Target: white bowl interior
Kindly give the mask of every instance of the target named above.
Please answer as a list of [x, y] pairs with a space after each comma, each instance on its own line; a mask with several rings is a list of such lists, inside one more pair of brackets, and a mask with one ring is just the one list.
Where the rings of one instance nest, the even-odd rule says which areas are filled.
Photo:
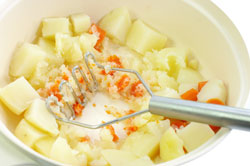
[[[0, 54], [1, 58], [0, 65], [0, 88], [9, 82], [8, 73], [9, 63], [14, 50], [19, 43], [25, 41], [32, 41], [34, 38], [42, 18], [46, 17], [61, 16], [67, 16], [73, 13], [84, 12], [92, 17], [92, 21], [96, 21], [112, 9], [121, 6], [127, 6], [134, 17], [140, 18], [146, 22], [167, 35], [170, 40], [169, 45], [177, 45], [190, 48], [199, 60], [202, 66], [201, 71], [206, 78], [218, 78], [223, 80], [226, 84], [229, 92], [228, 103], [230, 105], [244, 106], [248, 96], [250, 81], [247, 75], [250, 75], [250, 65], [246, 48], [238, 32], [227, 17], [209, 1], [200, 1], [199, 3], [192, 0], [177, 1], [173, 0], [116, 0], [45, 0], [16, 0], [11, 2], [7, 9], [4, 9], [0, 15]], [[42, 157], [26, 147], [12, 135], [8, 130], [13, 131], [20, 118], [11, 113], [1, 104], [0, 108], [1, 130], [7, 137], [27, 151], [37, 156]], [[214, 139], [205, 145], [206, 148], [199, 149], [194, 153], [201, 154], [208, 147], [214, 144], [227, 133], [227, 130], [221, 130]], [[183, 163], [185, 156], [181, 159], [177, 159], [175, 163]]]

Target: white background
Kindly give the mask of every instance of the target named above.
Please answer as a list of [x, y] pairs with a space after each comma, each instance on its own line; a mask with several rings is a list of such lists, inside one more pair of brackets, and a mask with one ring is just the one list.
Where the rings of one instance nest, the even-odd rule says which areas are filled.
[[[186, 166], [246, 166], [250, 166], [250, 132], [237, 131], [233, 130], [228, 137], [217, 146], [209, 152], [195, 160], [184, 165]], [[212, 0], [215, 4], [225, 12], [234, 23], [240, 32], [247, 46], [248, 50], [250, 50], [250, 0]], [[14, 148], [8, 143], [0, 136], [0, 159], [1, 163], [0, 165], [5, 166], [11, 166], [15, 164], [31, 163], [31, 160], [24, 156]], [[248, 108], [250, 108], [250, 101], [248, 104]], [[0, 0], [0, 3], [4, 0]]]

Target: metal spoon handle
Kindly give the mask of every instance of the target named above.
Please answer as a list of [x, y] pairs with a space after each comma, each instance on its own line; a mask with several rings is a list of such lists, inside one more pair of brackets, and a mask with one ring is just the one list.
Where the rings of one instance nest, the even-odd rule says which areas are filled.
[[239, 108], [219, 105], [210, 104], [190, 101], [163, 97], [153, 95], [150, 101], [149, 106], [149, 111], [154, 114], [165, 116], [171, 118], [180, 119], [189, 121], [193, 121], [203, 123], [219, 126], [235, 129], [245, 130], [250, 131], [250, 110], [246, 109]]

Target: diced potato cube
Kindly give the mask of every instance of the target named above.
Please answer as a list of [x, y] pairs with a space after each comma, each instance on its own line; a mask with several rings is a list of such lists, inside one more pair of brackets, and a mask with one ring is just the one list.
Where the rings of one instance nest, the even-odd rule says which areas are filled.
[[[124, 143], [121, 148], [123, 150], [129, 151], [139, 157], [143, 157], [143, 156], [147, 155], [151, 157], [155, 157], [159, 149], [160, 135], [148, 134], [149, 133], [144, 134], [143, 132], [135, 132], [133, 133], [127, 137]], [[146, 145], [148, 146], [145, 146]]]
[[33, 125], [41, 130], [42, 130], [48, 133], [52, 136], [55, 136], [59, 134], [58, 126], [56, 120], [52, 114], [52, 113], [49, 112], [46, 107], [45, 101], [44, 101], [40, 99], [35, 99], [24, 115], [25, 119], [31, 123]]
[[179, 85], [179, 89], [177, 90], [179, 90], [179, 94], [181, 95], [191, 89], [199, 90], [198, 89], [198, 88], [197, 84], [187, 83], [183, 83]]
[[142, 157], [133, 161], [127, 163], [120, 166], [153, 166], [154, 164], [148, 156], [143, 156], [145, 157]]
[[185, 149], [189, 152], [195, 149], [203, 144], [211, 138], [214, 134], [213, 130], [206, 124], [204, 124], [192, 122], [184, 128], [181, 129], [177, 131], [177, 135], [183, 140]]
[[209, 80], [203, 87], [199, 93], [197, 97], [198, 97], [198, 101], [202, 102], [206, 102], [210, 99], [218, 99], [224, 103], [225, 105], [227, 95], [227, 91], [225, 86], [223, 82], [224, 81], [218, 80]]
[[100, 148], [92, 147], [86, 142], [79, 142], [74, 149], [80, 152], [85, 154], [87, 156], [88, 162], [89, 162], [95, 159], [100, 157], [101, 153], [100, 155], [100, 151], [101, 149]]
[[165, 88], [165, 89], [155, 92], [155, 95], [166, 97], [172, 98], [176, 98], [179, 99], [180, 97], [179, 93], [175, 90], [170, 88]]
[[203, 78], [199, 72], [195, 70], [188, 68], [183, 68], [181, 69], [180, 70], [177, 78], [177, 82], [181, 84], [184, 83], [197, 84], [199, 82], [203, 81]]
[[177, 135], [172, 127], [169, 127], [169, 128], [163, 135], [160, 142], [160, 157], [165, 161], [169, 161], [173, 159], [177, 158], [185, 154], [184, 150], [183, 149], [183, 142]]
[[33, 101], [34, 99], [39, 98], [39, 95], [35, 90], [24, 77], [22, 77], [7, 85], [3, 88], [0, 91], [0, 98], [5, 105], [14, 113], [18, 115], [19, 115], [27, 108], [28, 108]]
[[121, 7], [115, 9], [103, 17], [99, 23], [99, 25], [102, 29], [106, 31], [108, 37], [113, 38], [117, 40], [121, 43], [125, 43], [125, 39], [129, 30], [129, 29], [131, 26], [131, 20], [129, 12], [127, 8], [125, 7]]
[[129, 31], [127, 36], [126, 45], [132, 49], [142, 54], [143, 54], [148, 51], [157, 50], [159, 50], [166, 46], [167, 37], [150, 27], [144, 23], [140, 20], [136, 20], [132, 25]]
[[10, 68], [9, 72], [10, 76], [14, 77], [18, 77], [23, 76], [28, 79], [34, 70], [38, 62], [42, 61], [46, 56], [46, 52], [36, 45], [27, 43], [23, 43], [22, 46], [17, 49], [14, 55], [10, 64]]
[[32, 74], [30, 78], [29, 79], [30, 84], [36, 89], [38, 89], [44, 87], [46, 82], [49, 81], [48, 78], [47, 74], [49, 69], [48, 68], [49, 66], [47, 62], [43, 61], [42, 61], [38, 63], [35, 70]]
[[78, 34], [85, 32], [87, 32], [91, 25], [91, 21], [89, 16], [83, 13], [78, 13], [80, 14], [74, 14], [70, 16], [70, 17], [73, 27], [75, 33]]
[[197, 59], [193, 59], [188, 62], [188, 67], [193, 68], [191, 69], [197, 70], [199, 67], [199, 63]]
[[83, 59], [83, 57], [81, 49], [79, 42], [79, 38], [77, 37], [73, 37], [63, 34], [56, 34], [55, 40], [56, 42], [56, 47], [57, 51], [59, 51], [64, 59], [67, 63], [71, 63], [79, 61]]
[[75, 165], [79, 165], [79, 162], [76, 157], [73, 153], [73, 151], [68, 144], [66, 139], [62, 138], [63, 137], [58, 137], [54, 143], [51, 148], [50, 154], [50, 158], [63, 163], [66, 164]]
[[127, 151], [112, 149], [108, 149], [106, 150], [102, 150], [102, 152], [101, 153], [105, 160], [112, 166], [120, 166], [120, 165], [128, 163], [129, 161], [133, 161], [137, 159], [137, 157], [132, 153]]
[[85, 33], [81, 35], [79, 39], [80, 44], [81, 48], [81, 49], [84, 55], [87, 51], [91, 52], [94, 52], [95, 54], [95, 51], [94, 46], [96, 45], [98, 38], [97, 36], [92, 34]]
[[49, 54], [54, 54], [56, 53], [55, 46], [55, 42], [51, 40], [47, 39], [43, 37], [40, 37], [38, 40], [37, 45], [44, 50]]
[[30, 147], [32, 147], [36, 141], [48, 135], [46, 135], [46, 134], [41, 131], [37, 129], [31, 125], [24, 119], [22, 119], [17, 126], [14, 132], [15, 136], [20, 139], [23, 143]]
[[36, 143], [35, 141], [34, 148], [35, 150], [43, 155], [44, 155], [48, 157], [49, 157], [49, 156], [52, 146], [54, 143], [56, 139], [51, 137], [47, 137], [43, 138], [39, 140]]
[[51, 38], [55, 36], [56, 33], [68, 34], [72, 33], [70, 31], [70, 23], [68, 18], [63, 17], [59, 17], [57, 18], [47, 18], [43, 19], [42, 24], [42, 36], [47, 38]]

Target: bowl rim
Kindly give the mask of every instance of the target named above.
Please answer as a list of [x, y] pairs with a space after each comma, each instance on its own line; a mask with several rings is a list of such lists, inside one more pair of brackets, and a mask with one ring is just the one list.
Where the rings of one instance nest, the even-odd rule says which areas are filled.
[[[191, 6], [195, 9], [209, 18], [211, 22], [215, 23], [218, 29], [220, 29], [221, 33], [228, 38], [228, 42], [230, 42], [234, 51], [239, 50], [236, 48], [243, 48], [243, 55], [248, 55], [247, 49], [241, 35], [231, 20], [227, 17], [225, 13], [219, 9], [212, 1], [202, 0], [204, 1], [187, 0], [183, 0], [183, 2]], [[167, 164], [173, 166], [180, 165], [188, 162], [208, 152], [228, 136], [231, 130], [227, 128], [222, 128], [218, 133], [205, 143], [201, 146], [193, 151], [185, 155], [171, 161], [158, 164], [155, 165], [159, 166], [163, 166]], [[34, 150], [27, 146], [17, 138], [14, 135], [11, 131], [10, 132], [1, 120], [0, 122], [0, 132], [3, 137], [9, 142], [27, 155], [31, 158], [39, 163], [49, 165], [62, 165], [62, 163], [56, 161], [48, 158], [40, 154]], [[0, 5], [0, 20], [7, 14], [9, 10], [22, 0], [4, 0]], [[246, 106], [247, 101], [249, 98], [249, 92], [246, 98], [240, 98], [236, 104], [236, 106]], [[221, 14], [220, 20], [216, 18], [216, 14], [209, 12], [213, 10]], [[234, 42], [233, 35], [236, 35], [238, 38], [238, 42]], [[223, 26], [223, 22], [227, 21], [227, 27]], [[229, 26], [231, 31], [225, 31], [225, 29], [229, 29]], [[241, 101], [241, 104], [238, 102]], [[235, 44], [236, 43], [236, 47]]]

